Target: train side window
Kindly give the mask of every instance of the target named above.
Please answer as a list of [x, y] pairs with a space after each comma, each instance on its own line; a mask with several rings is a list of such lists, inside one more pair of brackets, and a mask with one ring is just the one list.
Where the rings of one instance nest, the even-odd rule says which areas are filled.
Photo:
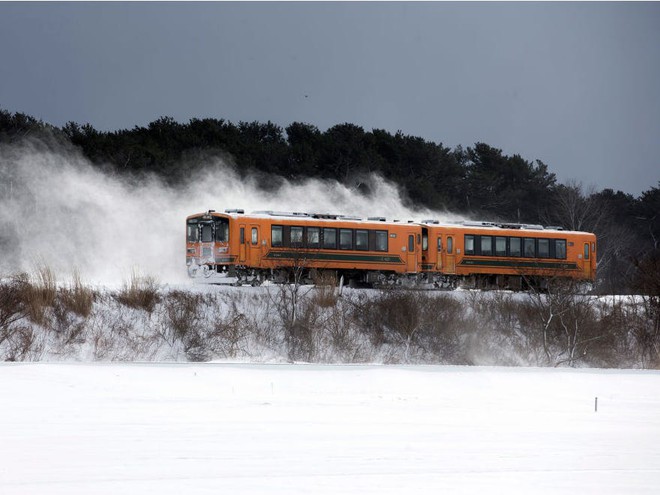
[[414, 252], [415, 250], [415, 236], [413, 235], [409, 235], [408, 239], [408, 251], [410, 252]]
[[337, 249], [337, 233], [335, 228], [323, 228], [323, 247], [327, 249]]
[[320, 244], [320, 228], [316, 227], [307, 227], [307, 236], [306, 238], [307, 242], [307, 246], [313, 248], [318, 248]]
[[356, 230], [355, 235], [355, 246], [356, 250], [361, 250], [365, 251], [369, 249], [368, 242], [368, 230]]
[[584, 258], [585, 260], [589, 260], [590, 253], [589, 248], [589, 243], [585, 243], [584, 246]]
[[550, 256], [549, 243], [549, 239], [538, 239], [538, 257], [543, 258], [547, 258]]
[[513, 257], [520, 257], [521, 255], [521, 238], [515, 237], [510, 237], [509, 240], [509, 255]]
[[291, 246], [293, 246], [298, 247], [302, 245], [303, 241], [303, 227], [301, 226], [292, 226], [291, 229]]
[[447, 240], [447, 253], [449, 254], [453, 254], [453, 237], [448, 237]]
[[388, 251], [388, 231], [376, 231], [375, 235], [376, 241], [376, 251]]
[[437, 239], [437, 246], [438, 252], [442, 252], [442, 239], [443, 238], [439, 237]]
[[524, 238], [523, 245], [524, 251], [524, 256], [527, 257], [535, 257], [536, 252], [535, 251], [535, 239], [533, 238]]
[[242, 227], [240, 229], [240, 241], [239, 239], [240, 244], [245, 244], [245, 229], [246, 228]]
[[475, 249], [474, 236], [472, 235], [465, 235], [465, 254], [467, 255], [471, 255], [475, 254]]
[[481, 236], [481, 254], [484, 255], [492, 255], [492, 237], [490, 236]]
[[350, 229], [340, 229], [340, 234], [339, 245], [340, 249], [351, 250], [353, 247], [353, 237], [352, 239], [353, 231]]
[[424, 251], [428, 251], [428, 235], [425, 231], [422, 236], [422, 250]]
[[281, 247], [283, 244], [283, 226], [277, 226], [273, 225], [271, 228], [271, 243], [272, 247]]
[[258, 229], [255, 227], [254, 226], [251, 230], [251, 244], [253, 245], [257, 245], [258, 243]]
[[215, 222], [216, 231], [215, 234], [216, 241], [221, 242], [229, 242], [229, 224], [227, 220], [223, 219], [216, 219]]
[[555, 257], [558, 259], [566, 259], [566, 240], [564, 239], [557, 239], [555, 242]]
[[506, 256], [506, 237], [496, 237], [495, 240], [495, 255], [498, 256]]

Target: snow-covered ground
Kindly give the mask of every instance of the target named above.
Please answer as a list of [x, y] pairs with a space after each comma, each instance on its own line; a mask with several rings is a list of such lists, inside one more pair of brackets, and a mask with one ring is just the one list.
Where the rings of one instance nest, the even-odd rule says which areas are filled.
[[528, 368], [192, 364], [0, 364], [0, 494], [73, 494], [328, 493], [569, 494], [657, 494], [660, 486], [660, 373], [643, 371], [557, 370]]

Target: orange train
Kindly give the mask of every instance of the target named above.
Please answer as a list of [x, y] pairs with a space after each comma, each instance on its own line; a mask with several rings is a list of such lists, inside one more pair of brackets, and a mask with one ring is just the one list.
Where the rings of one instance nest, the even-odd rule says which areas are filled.
[[454, 288], [458, 285], [481, 288], [495, 287], [517, 289], [558, 277], [593, 282], [596, 274], [596, 237], [593, 233], [569, 231], [532, 225], [479, 222], [443, 223], [434, 220], [399, 222], [376, 217], [366, 219], [339, 215], [264, 211], [245, 214], [243, 210], [226, 210], [224, 214], [210, 210], [187, 217], [187, 245], [186, 260], [189, 276], [228, 277], [238, 284], [247, 283], [258, 285], [265, 281], [284, 282], [290, 279], [292, 273], [299, 273], [308, 281], [327, 271], [355, 284], [363, 283], [373, 286], [393, 284], [431, 284], [436, 287]]

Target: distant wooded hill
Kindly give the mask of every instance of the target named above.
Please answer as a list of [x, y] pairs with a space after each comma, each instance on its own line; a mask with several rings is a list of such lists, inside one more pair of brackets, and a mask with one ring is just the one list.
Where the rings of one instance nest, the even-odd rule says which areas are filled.
[[653, 185], [638, 197], [611, 189], [587, 190], [578, 183], [561, 184], [542, 161], [528, 161], [517, 154], [508, 157], [499, 149], [484, 143], [452, 149], [418, 137], [376, 129], [369, 131], [350, 123], [336, 125], [323, 132], [311, 124], [295, 122], [284, 128], [270, 122], [241, 122], [237, 124], [221, 119], [192, 119], [185, 124], [164, 116], [144, 127], [108, 132], [97, 131], [92, 125], [69, 122], [62, 129], [21, 113], [13, 113], [0, 109], [0, 144], [15, 142], [28, 138], [77, 146], [95, 166], [111, 169], [114, 173], [138, 176], [147, 173], [156, 174], [172, 185], [182, 181], [202, 165], [209, 156], [221, 156], [243, 176], [257, 176], [264, 188], [272, 187], [280, 177], [293, 181], [309, 178], [333, 179], [354, 187], [365, 187], [360, 179], [367, 174], [376, 173], [400, 186], [408, 202], [412, 205], [463, 213], [474, 218], [562, 226], [567, 229], [593, 231], [599, 237], [599, 276], [601, 291], [632, 290], [641, 267], [660, 266], [658, 253], [660, 246], [660, 188]]

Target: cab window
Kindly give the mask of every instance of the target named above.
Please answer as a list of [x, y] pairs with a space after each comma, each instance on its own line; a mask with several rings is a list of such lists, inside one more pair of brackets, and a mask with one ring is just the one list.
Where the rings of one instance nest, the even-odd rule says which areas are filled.
[[213, 224], [211, 223], [205, 223], [203, 224], [202, 225], [202, 233], [201, 238], [202, 236], [202, 242], [213, 242]]
[[187, 225], [187, 238], [188, 242], [198, 242], [199, 238], [199, 234], [198, 225], [196, 221], [189, 221]]

